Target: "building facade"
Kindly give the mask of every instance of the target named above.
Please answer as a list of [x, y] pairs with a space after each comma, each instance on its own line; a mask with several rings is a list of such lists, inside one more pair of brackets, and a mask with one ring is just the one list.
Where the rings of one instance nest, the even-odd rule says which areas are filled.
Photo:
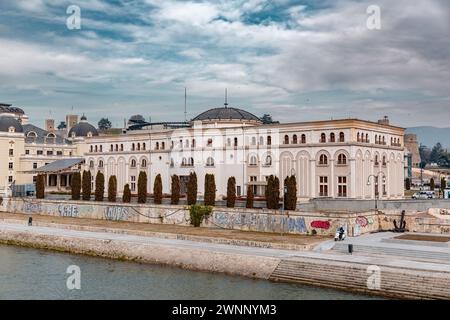
[[[219, 108], [210, 109], [183, 125], [162, 123], [152, 124], [142, 121], [132, 130], [126, 130], [120, 135], [99, 135], [96, 129], [84, 117], [68, 131], [67, 144], [60, 145], [66, 157], [84, 157], [85, 167], [94, 177], [99, 170], [105, 174], [106, 190], [109, 177], [114, 174], [117, 178], [118, 194], [122, 193], [124, 185], [128, 183], [133, 193], [137, 192], [137, 179], [140, 171], [146, 171], [148, 179], [148, 191], [152, 193], [154, 178], [161, 173], [163, 184], [163, 192], [169, 194], [171, 175], [180, 175], [181, 189], [185, 192], [188, 175], [192, 172], [197, 173], [199, 197], [203, 196], [204, 176], [208, 173], [214, 174], [218, 200], [226, 195], [228, 177], [234, 176], [236, 180], [237, 194], [244, 197], [249, 184], [257, 196], [264, 196], [267, 178], [271, 175], [279, 176], [282, 189], [286, 175], [296, 175], [299, 202], [320, 197], [361, 199], [401, 199], [404, 194], [404, 129], [390, 125], [386, 118], [379, 122], [352, 119], [274, 124], [263, 124], [259, 118], [243, 110], [226, 106]], [[24, 141], [24, 150], [31, 149], [30, 141]], [[20, 155], [18, 161], [23, 161], [25, 155]], [[31, 181], [29, 177], [23, 180]], [[45, 147], [40, 145], [35, 148]]]

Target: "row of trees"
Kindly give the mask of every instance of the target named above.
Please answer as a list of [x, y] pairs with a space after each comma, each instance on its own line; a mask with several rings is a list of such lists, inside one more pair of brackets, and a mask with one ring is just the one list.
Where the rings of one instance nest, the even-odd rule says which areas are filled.
[[[71, 190], [72, 200], [81, 200], [90, 201], [92, 192], [91, 187], [92, 177], [90, 171], [83, 171], [83, 173], [76, 172], [72, 175]], [[278, 209], [280, 200], [280, 183], [278, 177], [272, 175], [268, 178], [265, 197], [266, 195], [267, 208], [272, 209]], [[284, 180], [285, 189], [284, 206], [285, 210], [295, 210], [297, 197], [296, 177], [292, 175]], [[204, 197], [204, 204], [207, 206], [215, 206], [216, 190], [215, 178], [213, 174], [205, 174]], [[187, 205], [195, 205], [197, 202], [197, 195], [198, 191], [197, 182], [197, 176], [195, 172], [191, 172], [187, 184]], [[138, 186], [137, 199], [138, 203], [147, 203], [147, 174], [143, 171], [141, 171], [138, 178]], [[96, 175], [94, 197], [95, 201], [103, 201], [105, 189], [105, 178], [102, 172], [99, 171]], [[235, 177], [229, 177], [227, 184], [227, 207], [234, 208], [236, 200], [236, 181]], [[181, 196], [180, 191], [180, 178], [176, 175], [171, 176], [171, 204], [178, 204]], [[163, 192], [162, 179], [159, 173], [155, 178], [153, 189], [153, 198], [155, 204], [162, 204]], [[107, 197], [109, 202], [116, 202], [117, 196], [117, 179], [114, 175], [109, 178]], [[37, 190], [36, 194], [37, 198], [44, 198], [45, 175], [38, 175], [37, 182]], [[254, 200], [253, 185], [248, 185], [247, 189], [246, 208], [253, 208]], [[122, 201], [128, 204], [131, 200], [131, 192], [129, 184], [125, 184], [123, 191]]]

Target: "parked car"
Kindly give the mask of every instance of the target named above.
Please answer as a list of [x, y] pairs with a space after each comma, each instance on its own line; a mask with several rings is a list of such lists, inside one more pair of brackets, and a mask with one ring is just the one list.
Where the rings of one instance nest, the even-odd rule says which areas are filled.
[[433, 191], [419, 191], [421, 192], [417, 192], [411, 197], [414, 199], [432, 199], [436, 198], [435, 192]]

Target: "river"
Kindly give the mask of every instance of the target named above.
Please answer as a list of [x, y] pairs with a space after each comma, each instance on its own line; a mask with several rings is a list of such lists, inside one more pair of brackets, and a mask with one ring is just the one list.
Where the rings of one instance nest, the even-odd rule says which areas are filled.
[[[273, 282], [226, 275], [192, 271], [171, 267], [114, 260], [13, 246], [0, 245], [0, 299], [159, 299], [278, 299], [282, 300], [293, 299], [374, 299], [367, 296], [314, 287]], [[78, 266], [80, 271], [80, 289], [68, 290], [66, 282], [73, 273], [66, 273], [67, 268], [72, 265]]]

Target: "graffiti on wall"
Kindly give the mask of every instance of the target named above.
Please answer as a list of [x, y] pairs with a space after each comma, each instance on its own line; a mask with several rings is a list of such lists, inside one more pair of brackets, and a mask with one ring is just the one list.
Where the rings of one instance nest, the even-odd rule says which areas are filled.
[[60, 216], [63, 217], [78, 217], [79, 215], [79, 210], [77, 205], [69, 204], [60, 204], [58, 207], [58, 211]]
[[355, 221], [355, 225], [356, 224], [363, 228], [374, 223], [374, 221], [372, 217], [358, 216]]
[[311, 227], [314, 228], [322, 229], [326, 229], [326, 230], [330, 228], [330, 222], [328, 221], [324, 221], [316, 220], [311, 222]]
[[104, 214], [105, 219], [110, 220], [128, 220], [128, 219], [130, 215], [128, 209], [128, 207], [112, 206], [107, 206], [109, 207], [105, 207]]
[[24, 202], [23, 207], [23, 211], [26, 213], [41, 213], [42, 211], [42, 207], [40, 203], [26, 202]]

